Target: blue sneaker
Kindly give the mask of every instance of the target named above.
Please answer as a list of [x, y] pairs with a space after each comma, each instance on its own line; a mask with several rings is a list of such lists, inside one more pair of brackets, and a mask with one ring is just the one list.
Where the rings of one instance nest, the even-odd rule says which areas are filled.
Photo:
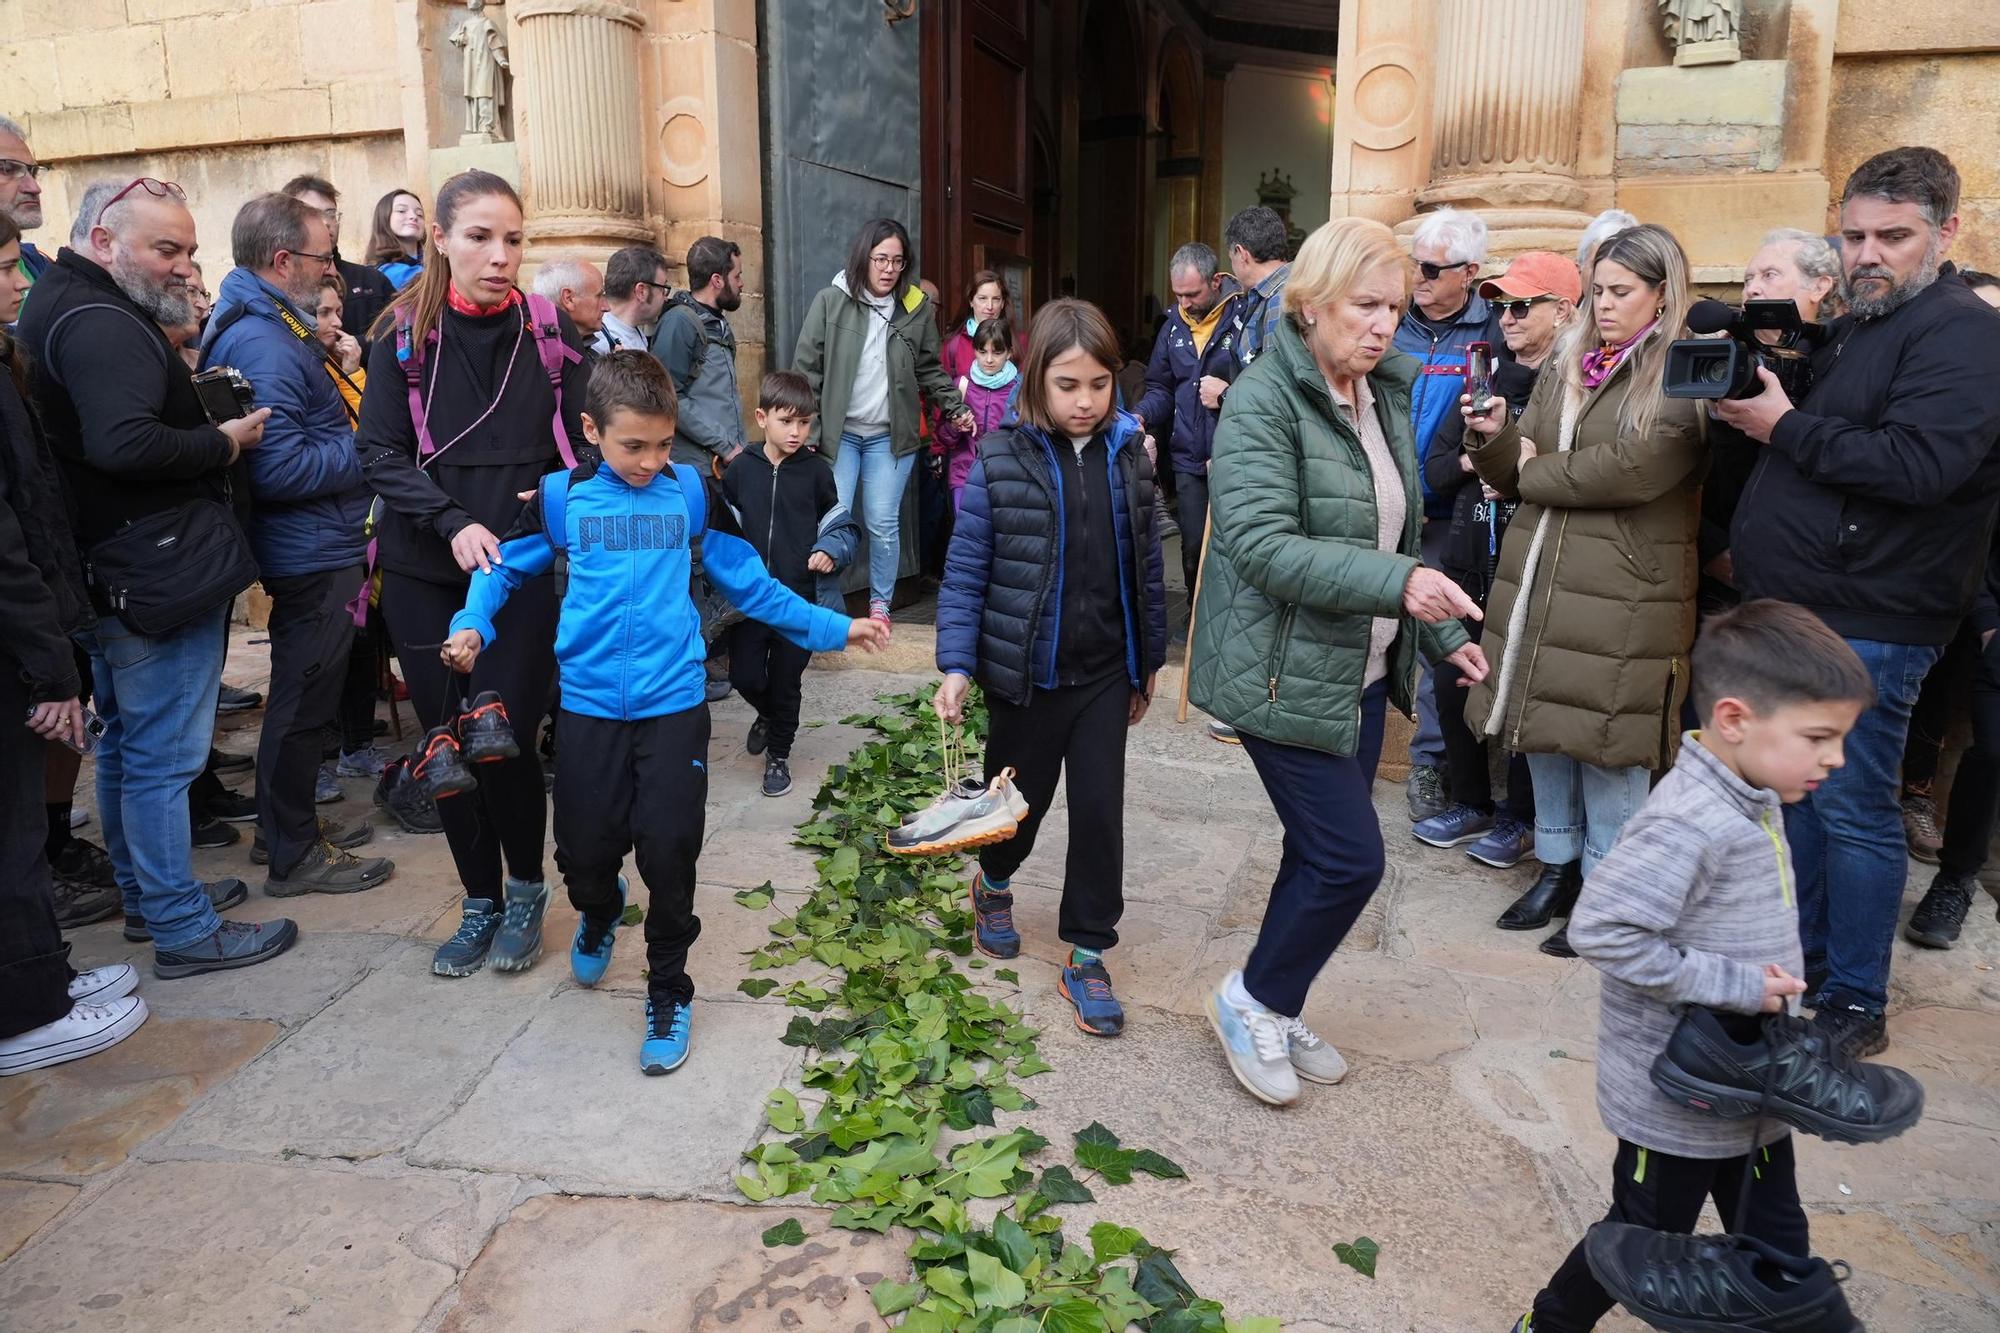
[[583, 915], [572, 943], [571, 958], [573, 976], [580, 986], [592, 987], [601, 981], [608, 968], [615, 943], [615, 932], [623, 914], [628, 888], [626, 879], [622, 875], [618, 877], [618, 906], [608, 924], [600, 925], [587, 914]]
[[461, 923], [456, 933], [435, 952], [432, 971], [438, 976], [461, 977], [472, 975], [484, 966], [501, 921], [501, 911], [491, 900], [468, 898], [463, 901]]
[[1533, 850], [1534, 832], [1531, 826], [1509, 816], [1502, 815], [1495, 822], [1491, 831], [1467, 848], [1466, 853], [1470, 858], [1495, 868], [1510, 869], [1517, 865]]
[[664, 1075], [678, 1068], [687, 1058], [691, 1041], [691, 1013], [688, 1005], [669, 998], [659, 999], [649, 996], [646, 1005], [646, 1034], [640, 1051], [640, 1066], [646, 1075]]
[[543, 918], [549, 897], [546, 885], [543, 881], [525, 882], [509, 876], [504, 887], [505, 902], [500, 925], [491, 945], [490, 963], [498, 971], [525, 971], [536, 962], [541, 952]]
[[1452, 848], [1478, 839], [1494, 828], [1494, 816], [1461, 804], [1451, 806], [1442, 813], [1418, 821], [1411, 831], [1418, 840], [1434, 847]]
[[1106, 1037], [1120, 1035], [1124, 1024], [1124, 1011], [1113, 993], [1108, 973], [1101, 959], [1091, 959], [1077, 966], [1072, 953], [1072, 964], [1062, 967], [1059, 976], [1059, 989], [1075, 1011], [1075, 1021], [1078, 1028], [1088, 1034]]
[[1012, 921], [1013, 896], [1010, 891], [986, 891], [983, 871], [976, 873], [968, 891], [975, 920], [974, 942], [980, 952], [995, 959], [1013, 959], [1019, 955], [1021, 941]]

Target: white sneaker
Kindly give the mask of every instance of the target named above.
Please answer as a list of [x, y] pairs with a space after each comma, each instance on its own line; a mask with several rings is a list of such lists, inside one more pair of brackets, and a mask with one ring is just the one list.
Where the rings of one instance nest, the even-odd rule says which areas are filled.
[[1287, 1019], [1253, 1002], [1246, 1007], [1227, 998], [1233, 984], [1240, 986], [1241, 971], [1232, 971], [1206, 1000], [1206, 1013], [1222, 1042], [1233, 1076], [1252, 1095], [1271, 1105], [1289, 1105], [1300, 1096], [1298, 1077], [1288, 1053]]
[[1338, 1084], [1347, 1073], [1347, 1064], [1337, 1049], [1319, 1037], [1298, 1018], [1281, 1018], [1288, 1042], [1288, 1054], [1291, 1065], [1301, 1077], [1322, 1084]]
[[143, 999], [133, 994], [104, 1005], [76, 1003], [68, 1014], [54, 1022], [0, 1041], [0, 1076], [20, 1073], [85, 1057], [113, 1046], [131, 1034], [147, 1019], [148, 1011]]
[[79, 973], [69, 984], [68, 993], [72, 1001], [78, 1004], [104, 1005], [131, 994], [139, 983], [139, 972], [129, 963], [119, 963]]

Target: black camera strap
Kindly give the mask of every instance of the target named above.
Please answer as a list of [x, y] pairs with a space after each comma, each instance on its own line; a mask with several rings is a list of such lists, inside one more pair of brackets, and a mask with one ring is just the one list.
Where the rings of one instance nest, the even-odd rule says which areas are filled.
[[[274, 307], [280, 319], [296, 337], [315, 351], [333, 374], [352, 390], [358, 402], [362, 390], [341, 366], [330, 349], [292, 313], [284, 301], [274, 302]], [[342, 402], [352, 424], [358, 426], [358, 413], [355, 407], [349, 405], [343, 395]]]

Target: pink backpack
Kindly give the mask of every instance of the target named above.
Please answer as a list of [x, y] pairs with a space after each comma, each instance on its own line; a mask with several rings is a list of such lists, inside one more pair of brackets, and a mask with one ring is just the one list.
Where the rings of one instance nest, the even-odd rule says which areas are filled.
[[[578, 464], [564, 424], [562, 379], [566, 366], [582, 362], [582, 354], [561, 338], [557, 309], [547, 297], [528, 292], [525, 297], [529, 327], [543, 368], [556, 398], [552, 429], [565, 468], [574, 469]], [[410, 416], [418, 438], [418, 460], [420, 465], [437, 451], [423, 408], [421, 372], [426, 354], [438, 345], [440, 334], [435, 328], [426, 336], [421, 352], [415, 345], [410, 306], [398, 307], [395, 324], [396, 354], [403, 371], [408, 394]]]

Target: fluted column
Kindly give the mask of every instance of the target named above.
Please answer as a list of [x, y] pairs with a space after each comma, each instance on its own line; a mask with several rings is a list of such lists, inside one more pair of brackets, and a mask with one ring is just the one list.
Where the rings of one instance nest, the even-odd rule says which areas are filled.
[[640, 73], [644, 17], [638, 10], [611, 0], [528, 0], [513, 7], [515, 86], [529, 242], [540, 250], [602, 256], [630, 242], [658, 240], [646, 220], [645, 151]]
[[1500, 6], [1483, 0], [1438, 0], [1431, 179], [1419, 198], [1421, 203], [1470, 202], [1494, 206], [1534, 206], [1575, 209], [1585, 197], [1576, 180], [1585, 34], [1585, 0], [1515, 0]]

